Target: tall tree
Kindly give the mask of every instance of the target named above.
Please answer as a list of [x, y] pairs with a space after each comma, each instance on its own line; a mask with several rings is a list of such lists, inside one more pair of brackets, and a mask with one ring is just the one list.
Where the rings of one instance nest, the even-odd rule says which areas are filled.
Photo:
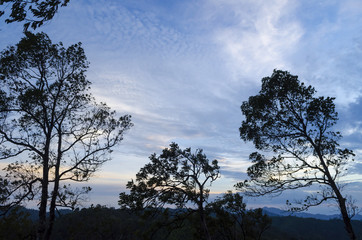
[[171, 143], [169, 148], [165, 148], [159, 156], [153, 153], [150, 157], [151, 162], [147, 164], [137, 173], [135, 183], [133, 180], [128, 182], [127, 187], [131, 192], [128, 194], [124, 192], [120, 194], [119, 205], [123, 208], [139, 209], [140, 210], [150, 208], [162, 209], [166, 204], [175, 206], [180, 209], [187, 209], [191, 212], [195, 212], [195, 208], [200, 218], [201, 228], [206, 239], [210, 239], [210, 235], [207, 227], [206, 220], [205, 206], [207, 202], [209, 191], [206, 187], [213, 182], [219, 177], [219, 168], [217, 160], [213, 160], [210, 164], [206, 156], [200, 148], [193, 154], [190, 148], [183, 150], [175, 143]]
[[0, 10], [0, 17], [5, 14], [5, 10], [11, 8], [11, 12], [8, 17], [5, 21], [6, 23], [19, 22], [25, 21], [24, 26], [24, 30], [27, 31], [29, 26], [34, 29], [38, 28], [46, 22], [52, 19], [58, 10], [59, 6], [62, 7], [67, 6], [70, 0], [30, 0], [32, 1], [24, 0], [0, 0], [0, 6], [3, 6], [3, 10]]
[[306, 86], [298, 80], [297, 76], [291, 75], [288, 71], [275, 70], [271, 76], [262, 79], [262, 86], [258, 95], [252, 96], [242, 104], [241, 109], [245, 117], [240, 128], [240, 137], [246, 141], [253, 141], [255, 147], [269, 155], [265, 156], [258, 152], [253, 153], [249, 156], [254, 164], [246, 170], [251, 179], [237, 184], [237, 188], [252, 196], [258, 196], [268, 194], [279, 194], [285, 190], [303, 188], [316, 184], [321, 188], [314, 194], [307, 196], [300, 204], [298, 208], [295, 207], [291, 210], [304, 210], [310, 207], [319, 205], [329, 200], [335, 200], [338, 204], [347, 231], [351, 239], [356, 239], [351, 223], [351, 219], [355, 213], [355, 207], [348, 196], [342, 194], [343, 185], [338, 180], [346, 171], [346, 166], [354, 155], [350, 149], [340, 149], [338, 142], [342, 136], [339, 132], [332, 130], [338, 119], [333, 97], [315, 97], [316, 90], [311, 86]]
[[[110, 159], [109, 154], [114, 146], [122, 141], [124, 132], [132, 126], [129, 114], [116, 119], [116, 113], [103, 103], [96, 103], [94, 98], [90, 92], [90, 82], [86, 79], [85, 74], [88, 64], [86, 57], [80, 43], [64, 48], [62, 43], [53, 44], [47, 35], [43, 33], [33, 34], [26, 31], [26, 36], [17, 44], [1, 52], [0, 61], [0, 82], [2, 98], [0, 109], [0, 159], [13, 160], [5, 170], [6, 176], [0, 178], [1, 194], [1, 203], [3, 208], [15, 206], [27, 200], [39, 200], [39, 210], [38, 239], [49, 239], [54, 221], [56, 208], [60, 206], [74, 207], [79, 195], [79, 191], [72, 191], [68, 184], [61, 186], [61, 181], [73, 181], [80, 182], [89, 180], [102, 164]], [[49, 208], [49, 216], [47, 220], [46, 209]], [[83, 192], [88, 192], [90, 188], [85, 188]]]

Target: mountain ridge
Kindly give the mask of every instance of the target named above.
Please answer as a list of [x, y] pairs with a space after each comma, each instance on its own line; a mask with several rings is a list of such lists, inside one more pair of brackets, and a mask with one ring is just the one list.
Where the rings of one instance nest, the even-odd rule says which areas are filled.
[[[282, 210], [278, 208], [267, 207], [263, 207], [263, 212], [269, 216], [284, 216], [282, 217], [289, 216], [293, 216], [301, 218], [312, 218], [322, 220], [341, 219], [340, 215], [338, 214], [330, 214], [332, 215], [324, 214], [315, 214], [303, 212], [293, 212]], [[357, 214], [351, 219], [353, 220], [357, 220], [361, 221], [362, 219], [362, 215], [358, 214]]]

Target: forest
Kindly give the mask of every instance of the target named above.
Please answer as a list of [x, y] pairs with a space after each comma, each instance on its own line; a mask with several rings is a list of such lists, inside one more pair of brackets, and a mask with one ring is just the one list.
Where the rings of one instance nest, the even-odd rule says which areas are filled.
[[[184, 239], [197, 239], [197, 220], [194, 216], [190, 216], [182, 225], [178, 225], [171, 233], [168, 225], [150, 216], [146, 217], [138, 215], [129, 211], [106, 207], [98, 205], [89, 208], [77, 209], [74, 211], [64, 210], [60, 211], [56, 221], [53, 237], [50, 239], [91, 239], [89, 240], [108, 239], [112, 240], [121, 239], [129, 240], [140, 239], [169, 239], [173, 240]], [[237, 226], [229, 225], [229, 229], [224, 228], [225, 224], [217, 222], [215, 215], [209, 216], [212, 227], [212, 239], [230, 240], [239, 239], [294, 240], [308, 240], [337, 239], [341, 240], [348, 239], [344, 232], [342, 221], [340, 219], [322, 220], [311, 218], [302, 218], [291, 216], [270, 216], [271, 223], [261, 236], [257, 236], [252, 233], [245, 238], [242, 237], [240, 230]], [[0, 221], [0, 239], [35, 239], [36, 233], [36, 221], [38, 213], [36, 210], [22, 209], [18, 209], [18, 211], [10, 214], [5, 221]], [[357, 232], [358, 240], [362, 235], [362, 221], [352, 221]]]
[[[356, 155], [353, 150], [341, 146], [342, 133], [335, 127], [339, 119], [334, 97], [320, 96], [314, 87], [303, 82], [289, 71], [274, 69], [271, 75], [261, 79], [261, 86], [258, 93], [241, 102], [242, 120], [239, 129], [235, 129], [242, 141], [253, 145], [253, 150], [249, 152], [249, 165], [243, 178], [238, 179], [233, 188], [218, 195], [214, 200], [210, 200], [210, 186], [221, 178], [222, 170], [219, 159], [210, 160], [202, 148], [186, 147], [174, 142], [150, 155], [147, 163], [126, 183], [126, 190], [119, 193], [118, 208], [96, 205], [86, 208], [79, 208], [92, 187], [78, 188], [76, 183], [89, 182], [104, 164], [112, 160], [112, 152], [118, 148], [134, 125], [131, 113], [120, 115], [105, 103], [97, 101], [91, 90], [92, 83], [88, 79], [86, 73], [90, 65], [81, 42], [66, 46], [62, 42], [54, 43], [46, 33], [38, 30], [55, 16], [60, 8], [68, 6], [70, 0], [26, 1], [4, 0], [0, 4], [8, 6], [0, 14], [8, 25], [17, 22], [23, 23], [24, 31], [20, 41], [9, 46], [0, 52], [0, 157], [5, 163], [0, 176], [0, 239], [169, 239], [242, 240], [325, 239], [362, 239], [362, 221], [353, 220], [359, 211], [356, 199], [345, 190], [346, 183], [340, 179], [346, 175]], [[306, 195], [302, 200], [286, 200], [286, 206], [290, 212], [300, 212], [325, 204], [333, 204], [339, 212], [339, 218], [328, 220], [271, 215], [261, 208], [249, 208], [245, 202], [246, 197], [278, 196], [286, 191], [310, 189], [313, 185], [317, 191], [305, 191]], [[36, 203], [37, 210], [24, 208], [28, 202]]]

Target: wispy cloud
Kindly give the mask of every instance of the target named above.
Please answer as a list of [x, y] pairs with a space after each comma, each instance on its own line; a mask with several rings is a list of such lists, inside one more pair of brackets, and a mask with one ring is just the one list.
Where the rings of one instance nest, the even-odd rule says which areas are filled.
[[219, 8], [221, 4], [221, 8], [227, 11], [219, 11], [215, 12], [216, 18], [221, 18], [226, 15], [233, 16], [232, 25], [226, 26], [222, 26], [215, 30], [214, 36], [216, 41], [225, 52], [224, 60], [227, 60], [231, 71], [235, 72], [237, 81], [246, 79], [259, 82], [260, 78], [266, 74], [268, 74], [275, 68], [290, 68], [290, 64], [288, 61], [288, 56], [293, 53], [296, 46], [299, 40], [303, 34], [303, 30], [299, 23], [294, 17], [295, 8], [295, 3], [286, 1], [270, 1], [266, 2], [260, 1], [247, 1], [242, 4], [238, 1], [227, 1], [225, 2], [212, 2]]
[[[362, 89], [360, 77], [362, 70], [362, 40], [361, 3], [357, 0], [338, 1], [254, 0], [149, 1], [81, 0], [70, 2], [69, 6], [61, 9], [54, 19], [41, 29], [49, 34], [54, 42], [62, 41], [66, 45], [81, 41], [91, 64], [87, 76], [93, 84], [92, 90], [98, 101], [105, 102], [120, 114], [131, 114], [135, 125], [125, 136], [124, 142], [113, 153], [113, 160], [105, 164], [93, 184], [113, 184], [118, 181], [124, 189], [125, 179], [131, 178], [147, 161], [150, 154], [158, 153], [172, 141], [179, 143], [182, 147], [203, 148], [209, 159], [220, 159], [222, 178], [219, 185], [213, 186], [212, 191], [221, 192], [232, 188], [236, 181], [243, 179], [249, 162], [248, 155], [255, 150], [251, 143], [245, 143], [240, 140], [238, 129], [243, 118], [239, 108], [242, 102], [259, 91], [261, 78], [270, 75], [274, 68], [282, 68], [300, 76], [301, 80], [316, 87], [320, 95], [335, 96], [341, 119], [338, 125], [345, 136], [343, 143], [357, 152], [362, 151], [360, 132], [360, 100]], [[0, 48], [20, 40], [22, 25], [13, 24], [0, 27], [5, 34], [0, 34]], [[113, 199], [117, 198], [119, 191], [113, 188]], [[356, 166], [353, 173], [358, 174], [362, 171]], [[94, 202], [99, 200], [94, 192]]]

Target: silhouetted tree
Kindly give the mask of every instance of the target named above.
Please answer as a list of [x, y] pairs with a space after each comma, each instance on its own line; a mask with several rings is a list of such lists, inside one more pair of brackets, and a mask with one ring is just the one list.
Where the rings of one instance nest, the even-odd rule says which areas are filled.
[[[66, 48], [60, 43], [54, 45], [45, 33], [34, 34], [27, 32], [25, 37], [15, 46], [9, 47], [1, 53], [0, 62], [0, 83], [3, 100], [0, 109], [0, 159], [14, 159], [5, 169], [6, 176], [0, 179], [2, 208], [7, 208], [21, 204], [23, 201], [39, 199], [39, 216], [38, 239], [49, 239], [55, 217], [55, 211], [57, 207], [62, 206], [74, 208], [81, 194], [89, 192], [90, 188], [72, 190], [68, 185], [61, 186], [61, 181], [87, 181], [102, 164], [110, 159], [109, 154], [112, 148], [122, 141], [124, 132], [132, 126], [128, 114], [118, 119], [113, 111], [103, 103], [97, 104], [90, 92], [90, 82], [86, 79], [85, 74], [88, 64], [86, 57], [80, 43]], [[49, 218], [45, 215], [48, 208]]]
[[192, 154], [190, 147], [182, 151], [176, 143], [172, 143], [169, 148], [165, 148], [159, 156], [153, 153], [150, 157], [151, 163], [146, 164], [136, 175], [136, 180], [128, 182], [127, 187], [130, 191], [129, 195], [124, 192], [120, 194], [119, 205], [123, 208], [128, 208], [141, 210], [150, 208], [153, 209], [162, 209], [166, 204], [175, 206], [180, 209], [187, 209], [191, 212], [195, 211], [194, 205], [200, 218], [201, 227], [207, 240], [211, 238], [207, 227], [206, 220], [205, 205], [207, 202], [209, 191], [206, 187], [219, 177], [219, 168], [217, 160], [213, 160], [211, 164], [201, 149], [196, 150], [196, 152]]
[[[229, 190], [227, 193], [222, 195], [221, 197], [217, 197], [215, 201], [211, 203], [208, 207], [212, 213], [216, 214], [216, 222], [217, 226], [214, 228], [219, 228], [223, 233], [221, 234], [226, 235], [226, 239], [253, 239], [257, 240], [261, 239], [262, 234], [268, 229], [271, 225], [272, 220], [265, 214], [263, 214], [262, 209], [247, 210], [246, 205], [243, 201], [243, 196], [239, 193], [233, 193]], [[235, 224], [239, 229], [239, 231], [233, 231]], [[241, 237], [236, 233], [241, 232]]]
[[[243, 201], [243, 198], [239, 192], [234, 194], [230, 191], [226, 192], [228, 193], [222, 195], [221, 197], [217, 197], [214, 201], [207, 206], [211, 215], [215, 214], [215, 223], [213, 229], [219, 231], [221, 235], [223, 235], [225, 239], [239, 239], [242, 235], [245, 240], [245, 231], [242, 219], [246, 212], [246, 205]], [[234, 227], [238, 227], [238, 231], [234, 231]]]
[[304, 200], [299, 202], [301, 206], [290, 208], [294, 210], [304, 210], [312, 206], [316, 206], [329, 200], [335, 200], [338, 204], [347, 231], [351, 239], [356, 239], [351, 223], [351, 218], [355, 213], [356, 208], [348, 196], [342, 194], [343, 185], [337, 181], [346, 171], [346, 165], [354, 155], [351, 150], [339, 148], [338, 140], [341, 138], [341, 134], [332, 130], [338, 119], [337, 113], [333, 102], [334, 98], [326, 97], [315, 97], [315, 88], [300, 83], [297, 76], [293, 76], [288, 71], [274, 70], [273, 76], [263, 78], [261, 90], [258, 95], [252, 96], [242, 104], [241, 109], [245, 117], [240, 128], [240, 137], [246, 141], [252, 141], [257, 149], [276, 154], [272, 156], [264, 156], [256, 151], [249, 156], [253, 164], [247, 171], [250, 180], [238, 183], [236, 187], [253, 197], [268, 194], [279, 194], [285, 190], [302, 188], [317, 184], [320, 189], [314, 194], [307, 196]]
[[265, 214], [261, 208], [257, 208], [257, 209], [248, 210], [243, 217], [243, 222], [245, 230], [245, 239], [253, 239], [258, 240], [262, 239], [262, 236], [264, 232], [270, 228], [272, 221], [272, 219]]
[[24, 26], [24, 31], [28, 30], [29, 26], [34, 29], [34, 30], [42, 25], [47, 21], [51, 20], [54, 16], [58, 10], [59, 6], [63, 7], [67, 5], [70, 0], [33, 0], [29, 1], [25, 0], [0, 0], [0, 6], [3, 6], [3, 10], [0, 10], [0, 17], [5, 14], [5, 9], [11, 9], [11, 12], [8, 17], [5, 21], [6, 23], [19, 22], [25, 21]]

